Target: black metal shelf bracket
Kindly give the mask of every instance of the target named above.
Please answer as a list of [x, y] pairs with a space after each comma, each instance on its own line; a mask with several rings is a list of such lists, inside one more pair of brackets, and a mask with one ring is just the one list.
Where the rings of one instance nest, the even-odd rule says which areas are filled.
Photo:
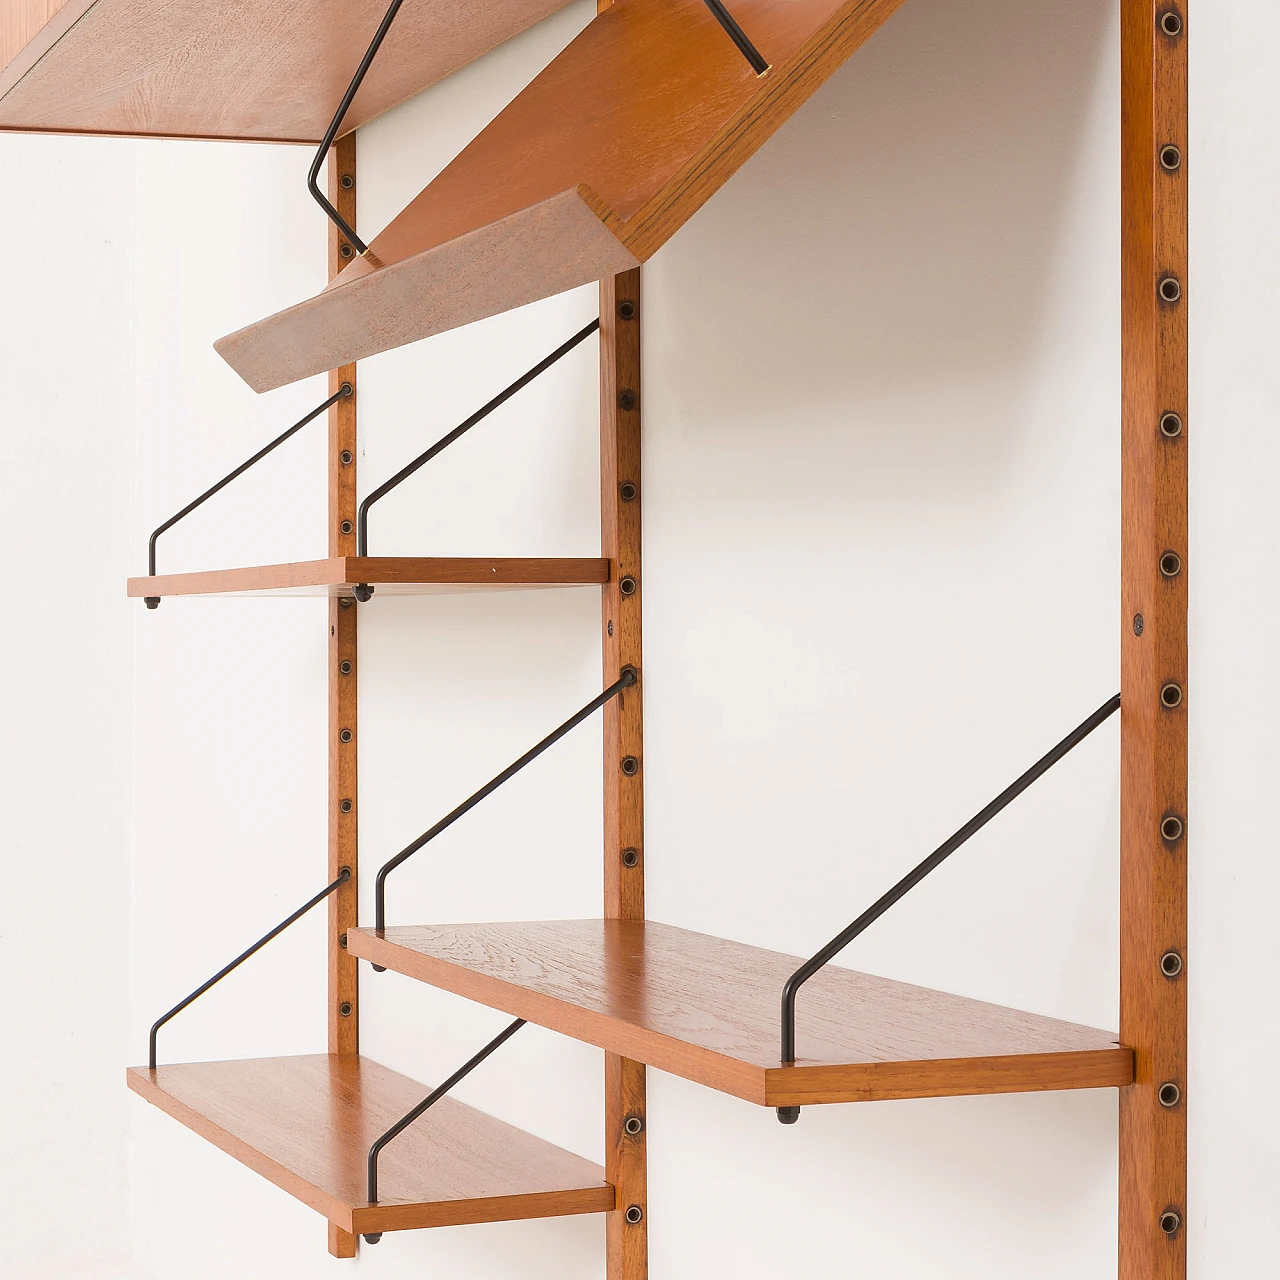
[[[371, 507], [548, 369], [600, 328], [598, 317], [518, 378], [464, 421], [436, 442], [367, 496], [360, 504], [357, 517], [357, 555], [368, 556], [368, 514]], [[356, 586], [353, 593], [358, 601], [366, 602], [373, 596], [373, 586], [361, 583]]]
[[[225, 476], [182, 509], [159, 526], [151, 533], [148, 544], [148, 576], [154, 578], [156, 574], [156, 546], [158, 537], [179, 522], [230, 483], [339, 401], [353, 394], [351, 383], [344, 382], [336, 392], [260, 450]], [[148, 596], [143, 599], [148, 609], [158, 609], [161, 599], [157, 596]]]
[[[623, 667], [619, 679], [584, 706], [556, 729], [383, 865], [377, 873], [375, 885], [375, 925], [379, 935], [385, 930], [385, 889], [387, 876], [395, 869], [539, 756], [592, 714], [625, 690], [637, 684], [638, 674], [634, 667]], [[384, 972], [384, 966], [372, 965], [377, 972]]]
[[351, 879], [351, 871], [344, 867], [338, 877], [294, 912], [158, 1019], [151, 1027], [149, 1041], [149, 1067], [153, 1072], [157, 1067], [157, 1038], [160, 1028], [200, 997], [263, 947], [334, 892], [342, 885]]
[[[418, 1119], [457, 1084], [509, 1039], [525, 1024], [525, 1019], [517, 1018], [445, 1081], [380, 1136], [370, 1147], [367, 1164], [367, 1198], [370, 1205], [378, 1203], [378, 1162], [382, 1149]], [[367, 1244], [376, 1244], [382, 1239], [382, 1232], [365, 1234], [363, 1238]]]
[[703, 0], [707, 7], [730, 38], [752, 67], [758, 77], [769, 69], [769, 63], [765, 60], [726, 7], [720, 0]]
[[361, 256], [367, 254], [369, 248], [320, 190], [318, 184], [319, 172], [338, 134], [339, 129], [404, 0], [392, 0], [336, 111], [334, 116], [317, 150], [308, 174], [308, 190], [332, 222]]
[[[1120, 694], [1116, 694], [1088, 717], [1016, 780], [790, 976], [784, 984], [781, 1003], [781, 1063], [794, 1064], [796, 1060], [796, 998], [801, 986], [853, 940], [924, 879], [1009, 804], [1116, 712], [1120, 706]], [[800, 1107], [777, 1107], [778, 1120], [785, 1124], [793, 1124], [799, 1119]]]

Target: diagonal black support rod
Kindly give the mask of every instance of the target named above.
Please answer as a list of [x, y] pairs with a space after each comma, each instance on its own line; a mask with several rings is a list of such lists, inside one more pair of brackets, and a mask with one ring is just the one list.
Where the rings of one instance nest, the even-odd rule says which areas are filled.
[[598, 318], [583, 328], [455, 428], [414, 459], [384, 483], [364, 498], [359, 507], [357, 519], [357, 555], [368, 556], [368, 513], [371, 506], [389, 493], [418, 470], [599, 329], [600, 323]]
[[351, 871], [344, 867], [339, 876], [324, 889], [311, 898], [302, 906], [157, 1020], [151, 1027], [149, 1043], [149, 1068], [154, 1071], [157, 1066], [157, 1035], [162, 1026], [186, 1008], [245, 961], [340, 887], [351, 878]]
[[730, 13], [721, 0], [703, 0], [707, 7], [752, 67], [758, 77], [768, 70], [769, 65]]
[[[518, 1018], [511, 1023], [496, 1037], [378, 1138], [369, 1149], [367, 1168], [367, 1182], [368, 1204], [378, 1203], [378, 1159], [385, 1146], [423, 1115], [433, 1105], [526, 1024], [524, 1019]], [[366, 1242], [376, 1243], [376, 1239], [366, 1235]], [[378, 1239], [382, 1233], [376, 1233]]]
[[[385, 884], [388, 874], [410, 857], [596, 711], [625, 689], [636, 685], [638, 677], [634, 667], [624, 667], [618, 680], [593, 699], [551, 733], [382, 866], [377, 875], [375, 889], [376, 930], [380, 933], [385, 929]], [[375, 970], [383, 971], [382, 967], [374, 965]]]
[[[1119, 709], [1121, 696], [1117, 694], [1101, 706], [983, 809], [897, 883], [852, 923], [792, 974], [784, 985], [781, 1008], [781, 1062], [795, 1063], [795, 1000], [800, 987], [855, 938], [918, 884], [986, 824]], [[778, 1108], [779, 1120], [791, 1124], [798, 1116], [799, 1108]]]
[[[226, 486], [331, 407], [339, 400], [352, 395], [351, 383], [344, 382], [336, 392], [260, 450], [155, 529], [150, 536], [148, 546], [148, 576], [156, 577], [156, 546], [158, 537], [179, 522]], [[147, 607], [153, 609], [159, 606], [160, 597], [144, 597]]]
[[342, 122], [377, 54], [404, 0], [392, 0], [320, 144], [308, 174], [308, 190], [332, 222], [361, 255], [367, 254], [368, 247], [320, 190], [317, 181], [320, 170], [337, 136]]

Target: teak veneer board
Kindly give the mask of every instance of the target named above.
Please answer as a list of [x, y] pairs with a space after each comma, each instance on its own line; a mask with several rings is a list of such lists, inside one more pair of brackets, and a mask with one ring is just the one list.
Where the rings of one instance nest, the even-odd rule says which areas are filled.
[[129, 1088], [351, 1234], [610, 1211], [616, 1196], [598, 1165], [446, 1096], [384, 1149], [379, 1162], [379, 1203], [367, 1202], [367, 1154], [373, 1141], [428, 1094], [429, 1088], [356, 1054], [327, 1054], [129, 1069]]
[[755, 1103], [774, 1106], [1128, 1085], [1133, 1079], [1133, 1052], [1119, 1045], [1116, 1034], [828, 965], [806, 984], [798, 1001], [798, 1061], [785, 1067], [779, 1061], [779, 1003], [783, 982], [802, 961], [794, 957], [649, 921], [582, 920], [388, 928], [384, 938], [366, 929], [348, 933], [352, 954], [478, 1002]]
[[355, 585], [363, 583], [374, 585], [376, 595], [432, 594], [491, 589], [545, 588], [584, 585], [603, 585], [609, 581], [609, 561], [603, 558], [555, 558], [361, 557], [350, 555], [323, 560], [128, 579], [129, 597], [232, 594], [350, 596]]
[[[65, 0], [0, 0], [0, 129], [319, 143], [386, 9], [386, 0]], [[402, 7], [343, 125], [345, 132], [356, 128], [564, 6], [568, 0], [411, 0]]]
[[215, 347], [255, 390], [261, 391], [630, 269], [651, 256], [896, 9], [903, 0], [737, 0], [729, 7], [771, 66], [758, 78], [701, 0], [619, 0], [604, 11], [371, 243], [369, 256], [355, 260], [318, 296], [221, 339]]

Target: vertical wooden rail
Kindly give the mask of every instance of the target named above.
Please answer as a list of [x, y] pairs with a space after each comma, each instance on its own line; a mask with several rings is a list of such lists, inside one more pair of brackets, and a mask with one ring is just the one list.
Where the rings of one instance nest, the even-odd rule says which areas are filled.
[[1123, 352], [1122, 553], [1121, 1038], [1136, 1051], [1136, 1081], [1120, 1098], [1119, 1280], [1181, 1280], [1186, 1272], [1187, 705], [1187, 435], [1192, 426], [1187, 417], [1187, 95], [1186, 16], [1183, 0], [1122, 0], [1122, 348]]
[[[346, 930], [357, 925], [358, 897], [357, 794], [357, 606], [351, 597], [329, 600], [329, 788], [329, 877], [334, 880], [344, 866], [351, 869], [352, 879], [329, 898], [328, 961], [328, 1051], [335, 1054], [359, 1053], [358, 963], [344, 948]], [[328, 482], [329, 556], [356, 554], [356, 406], [354, 394], [330, 409]], [[356, 225], [356, 144], [354, 132], [339, 140], [329, 154], [328, 197], [349, 224]], [[349, 262], [352, 248], [332, 225], [329, 232], [328, 268], [330, 280]], [[359, 1240], [330, 1222], [328, 1230], [329, 1252], [337, 1258], [355, 1257]], [[356, 388], [356, 365], [351, 363], [330, 374], [330, 395], [346, 381]]]
[[[602, 590], [603, 672], [605, 683], [615, 682], [622, 667], [632, 665], [641, 675], [641, 683], [609, 703], [604, 710], [604, 917], [636, 921], [644, 918], [641, 570], [641, 478], [640, 269], [601, 282], [601, 509], [602, 553], [611, 563], [610, 583]], [[607, 1280], [646, 1280], [648, 1214], [646, 1184], [646, 1071], [643, 1064], [608, 1053], [605, 1057], [606, 1178], [617, 1188], [617, 1208], [607, 1216]]]

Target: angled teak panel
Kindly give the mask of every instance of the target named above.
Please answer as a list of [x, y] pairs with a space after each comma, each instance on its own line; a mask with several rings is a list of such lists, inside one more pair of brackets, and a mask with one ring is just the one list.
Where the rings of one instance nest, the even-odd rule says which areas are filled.
[[1187, 672], [1187, 447], [1192, 424], [1187, 413], [1187, 19], [1183, 0], [1122, 0], [1122, 301], [1123, 305], [1121, 955], [1121, 1035], [1135, 1050], [1136, 1083], [1121, 1092], [1119, 1280], [1182, 1280], [1186, 1273], [1187, 712], [1192, 693]]
[[260, 391], [629, 269], [650, 257], [895, 10], [903, 0], [735, 0], [732, 12], [772, 66], [758, 78], [701, 0], [621, 0], [606, 9], [371, 243], [369, 255], [351, 264], [323, 294], [220, 340], [216, 348], [252, 387]]

